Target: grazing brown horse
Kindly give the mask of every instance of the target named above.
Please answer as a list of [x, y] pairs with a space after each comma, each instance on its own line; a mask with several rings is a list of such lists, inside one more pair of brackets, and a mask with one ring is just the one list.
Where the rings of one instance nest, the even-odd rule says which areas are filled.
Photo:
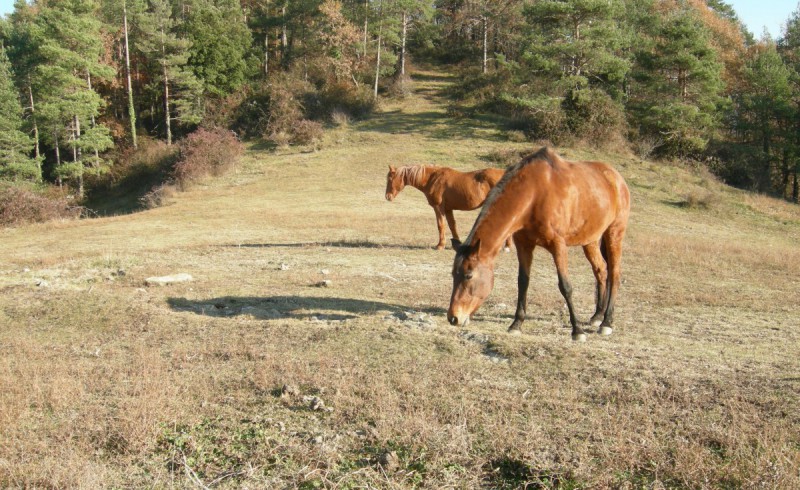
[[627, 185], [619, 173], [606, 163], [565, 161], [548, 148], [543, 148], [511, 167], [490, 194], [468, 237], [458, 250], [453, 265], [453, 289], [448, 314], [449, 323], [464, 326], [489, 294], [493, 286], [494, 260], [505, 237], [512, 233], [519, 261], [517, 309], [509, 332], [518, 333], [525, 318], [528, 285], [534, 247], [541, 246], [552, 254], [556, 266], [560, 290], [568, 305], [573, 340], [586, 341], [586, 334], [578, 325], [571, 297], [572, 291], [567, 272], [567, 246], [581, 246], [592, 267], [597, 283], [595, 312], [589, 323], [603, 335], [611, 335], [615, 299], [620, 282], [620, 266], [622, 242], [630, 213], [630, 195]]
[[[447, 167], [429, 166], [404, 166], [397, 168], [390, 165], [387, 176], [386, 199], [391, 202], [406, 185], [410, 185], [422, 191], [435, 212], [439, 234], [439, 239], [436, 249], [440, 250], [445, 247], [445, 236], [444, 225], [445, 217], [452, 234], [454, 249], [460, 245], [453, 210], [467, 211], [476, 209], [483, 204], [489, 192], [503, 176], [504, 170], [491, 168], [464, 173]], [[510, 237], [505, 246], [510, 247]]]

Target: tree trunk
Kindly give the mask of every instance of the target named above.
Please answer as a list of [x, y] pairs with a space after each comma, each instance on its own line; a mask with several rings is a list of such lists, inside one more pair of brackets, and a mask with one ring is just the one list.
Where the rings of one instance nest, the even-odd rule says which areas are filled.
[[788, 199], [789, 195], [789, 188], [790, 176], [791, 172], [790, 165], [789, 153], [788, 149], [784, 146], [782, 154], [781, 181], [781, 196]]
[[36, 121], [34, 101], [30, 79], [28, 79], [28, 92], [30, 104], [31, 116], [33, 127], [35, 145], [34, 148], [35, 156], [38, 170], [39, 180], [43, 179], [42, 178], [42, 165], [40, 155], [40, 147], [38, 126]]
[[[60, 151], [59, 147], [58, 134], [57, 126], [53, 133], [54, 143], [54, 147], [56, 159], [56, 168], [58, 169], [61, 165]], [[59, 188], [63, 188], [63, 181], [59, 173], [56, 180]]]
[[282, 63], [286, 63], [285, 62], [286, 53], [288, 45], [287, 29], [286, 16], [286, 12], [288, 0], [286, 0], [282, 7], [282, 20], [281, 43], [281, 59]]
[[73, 118], [74, 129], [73, 138], [74, 145], [73, 146], [73, 162], [80, 164], [77, 165], [78, 171], [78, 196], [81, 200], [84, 195], [83, 165], [80, 161], [81, 153], [78, 145], [78, 141], [81, 135], [80, 122], [79, 118], [76, 114]]
[[164, 88], [165, 119], [167, 146], [171, 146], [172, 142], [171, 123], [170, 111], [169, 96], [169, 82], [167, 69], [166, 65], [163, 66]]
[[[166, 131], [167, 145], [171, 146], [172, 142], [171, 123], [169, 96], [169, 76], [166, 62], [167, 61], [162, 61], [162, 65], [164, 84], [164, 98], [165, 120], [165, 127]], [[166, 59], [166, 50], [164, 42], [165, 33], [162, 26], [161, 33], [161, 39], [162, 55], [164, 60]]]
[[402, 34], [401, 43], [400, 66], [400, 76], [405, 75], [405, 66], [406, 50], [407, 28], [407, 22], [408, 17], [406, 12], [404, 10], [402, 16]]
[[130, 65], [129, 46], [128, 28], [126, 3], [123, 3], [123, 15], [124, 33], [125, 55], [126, 71], [127, 85], [128, 107], [130, 129], [133, 148], [137, 149], [138, 145], [136, 127], [136, 118], [133, 94], [132, 90], [131, 71]]
[[365, 0], [365, 6], [364, 29], [364, 41], [363, 45], [364, 57], [368, 56], [367, 55], [368, 43], [368, 28], [369, 6], [369, 0]]
[[374, 87], [374, 98], [377, 99], [378, 95], [378, 90], [380, 70], [381, 54], [382, 30], [382, 26], [379, 31], [377, 42], [376, 72], [375, 76]]
[[487, 62], [488, 58], [487, 47], [488, 34], [487, 32], [488, 20], [485, 14], [482, 16], [483, 30], [483, 50], [482, 71], [483, 75], [487, 73]]
[[269, 75], [269, 31], [268, 29], [265, 35], [264, 33], [264, 78], [267, 78]]
[[[97, 148], [94, 149], [95, 161], [95, 168], [99, 167], [100, 158], [99, 157], [99, 152]], [[87, 78], [87, 83], [89, 90], [92, 90], [92, 86], [90, 73], [87, 68], [86, 74]], [[91, 115], [91, 126], [93, 129], [96, 125], [95, 115]]]

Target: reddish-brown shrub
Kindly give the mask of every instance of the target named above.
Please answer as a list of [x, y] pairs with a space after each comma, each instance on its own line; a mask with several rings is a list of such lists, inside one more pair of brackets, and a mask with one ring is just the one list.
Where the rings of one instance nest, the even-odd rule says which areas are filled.
[[244, 151], [244, 146], [231, 131], [220, 128], [208, 129], [200, 128], [182, 140], [179, 144], [179, 157], [173, 171], [173, 177], [176, 183], [183, 190], [192, 183], [207, 176], [220, 176], [234, 166]]
[[323, 127], [321, 123], [314, 121], [304, 119], [297, 122], [292, 129], [292, 143], [302, 145], [309, 145], [317, 142], [322, 138], [323, 132]]
[[83, 208], [79, 206], [72, 206], [64, 195], [50, 190], [40, 191], [9, 185], [2, 185], [0, 189], [0, 226], [10, 226], [36, 222], [43, 222], [55, 219], [66, 218], [77, 218], [81, 215]]

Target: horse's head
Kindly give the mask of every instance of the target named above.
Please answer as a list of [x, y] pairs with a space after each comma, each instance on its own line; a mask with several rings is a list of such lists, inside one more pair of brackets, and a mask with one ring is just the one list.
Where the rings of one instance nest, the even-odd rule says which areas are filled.
[[481, 247], [480, 240], [470, 245], [462, 245], [457, 251], [452, 269], [453, 283], [453, 289], [448, 314], [448, 320], [451, 325], [459, 325], [466, 326], [471, 317], [482, 304], [492, 290], [494, 281], [493, 260], [490, 256], [481, 256], [480, 251]]
[[394, 167], [390, 165], [387, 175], [386, 193], [385, 196], [388, 201], [392, 201], [396, 196], [405, 186], [403, 175]]

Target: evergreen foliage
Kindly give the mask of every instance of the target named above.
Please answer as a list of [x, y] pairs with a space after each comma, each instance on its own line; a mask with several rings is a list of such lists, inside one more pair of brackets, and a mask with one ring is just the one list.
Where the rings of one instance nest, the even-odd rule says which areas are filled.
[[33, 148], [33, 140], [21, 130], [22, 126], [22, 110], [18, 97], [18, 92], [14, 86], [9, 61], [4, 49], [0, 43], [0, 177], [7, 179], [25, 178], [35, 180], [41, 180], [41, 171], [36, 162], [30, 155]]
[[409, 56], [460, 64], [463, 75], [452, 93], [478, 110], [499, 112], [531, 139], [648, 148], [648, 155], [710, 162], [710, 168], [733, 184], [798, 200], [800, 164], [800, 12], [793, 13], [779, 39], [754, 39], [725, 0], [469, 0], [266, 0], [259, 2], [220, 0], [17, 0], [13, 12], [0, 22], [0, 41], [5, 49], [0, 64], [2, 179], [31, 179], [71, 186], [81, 196], [85, 174], [103, 173], [137, 140], [137, 132], [173, 142], [199, 127], [228, 126], [248, 136], [262, 136], [278, 144], [301, 144], [318, 141], [323, 120], [358, 117], [370, 111], [379, 95], [404, 95]]

